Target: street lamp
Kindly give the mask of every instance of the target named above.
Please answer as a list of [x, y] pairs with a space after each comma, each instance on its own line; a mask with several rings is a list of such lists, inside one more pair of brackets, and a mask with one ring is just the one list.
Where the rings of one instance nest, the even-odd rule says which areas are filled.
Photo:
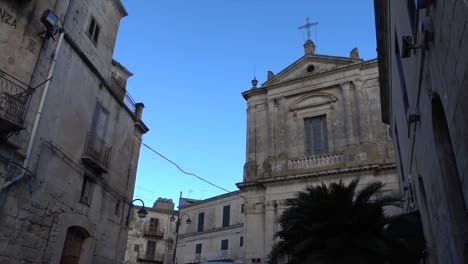
[[143, 200], [139, 199], [134, 199], [130, 204], [130, 206], [127, 217], [126, 222], [126, 226], [128, 226], [129, 225], [130, 213], [131, 212], [133, 207], [133, 203], [136, 201], [140, 201], [142, 204], [142, 208], [140, 208], [137, 212], [137, 214], [139, 218], [145, 218], [148, 213], [145, 207]]
[[178, 240], [179, 230], [180, 224], [181, 226], [181, 221], [184, 216], [187, 216], [186, 224], [191, 224], [192, 222], [189, 215], [185, 213], [181, 215], [179, 210], [177, 213], [177, 221], [175, 217], [175, 215], [171, 215], [170, 220], [172, 222], [174, 222], [176, 220], [176, 235], [174, 246], [173, 254], [172, 259], [172, 263], [175, 264], [176, 253]]

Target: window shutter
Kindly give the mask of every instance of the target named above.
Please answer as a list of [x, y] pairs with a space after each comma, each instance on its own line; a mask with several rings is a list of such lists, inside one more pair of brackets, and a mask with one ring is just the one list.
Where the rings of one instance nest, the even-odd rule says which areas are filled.
[[304, 123], [305, 139], [305, 152], [306, 156], [308, 156], [312, 155], [312, 140], [311, 119], [304, 119]]
[[196, 244], [196, 250], [195, 254], [201, 254], [202, 252], [202, 244]]
[[319, 119], [313, 119], [312, 129], [313, 139], [313, 151], [314, 155], [319, 155], [323, 153], [323, 137], [321, 120]]
[[228, 241], [230, 240], [225, 239], [227, 240], [222, 240], [221, 243], [221, 250], [228, 250]]
[[317, 116], [319, 117], [308, 118], [304, 119], [305, 137], [305, 153], [307, 156], [314, 155], [320, 155], [324, 154], [328, 152], [328, 142], [327, 131], [326, 116]]

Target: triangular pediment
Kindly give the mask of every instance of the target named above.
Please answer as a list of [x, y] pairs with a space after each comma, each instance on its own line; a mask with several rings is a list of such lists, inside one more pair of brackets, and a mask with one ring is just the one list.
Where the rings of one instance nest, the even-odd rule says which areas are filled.
[[353, 64], [362, 62], [364, 60], [355, 58], [319, 55], [316, 54], [312, 55], [308, 55], [304, 56], [277, 74], [269, 73], [268, 80], [261, 86], [267, 86], [272, 85], [299, 78], [304, 77], [310, 76], [325, 72], [334, 70], [341, 67]]

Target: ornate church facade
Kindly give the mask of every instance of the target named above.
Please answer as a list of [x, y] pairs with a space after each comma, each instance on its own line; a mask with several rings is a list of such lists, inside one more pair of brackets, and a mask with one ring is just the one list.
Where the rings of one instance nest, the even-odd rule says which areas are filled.
[[385, 192], [399, 195], [400, 191], [396, 172], [393, 147], [388, 126], [381, 121], [377, 60], [364, 60], [359, 58], [358, 49], [352, 49], [349, 58], [315, 54], [315, 44], [309, 39], [304, 45], [305, 51], [303, 56], [277, 74], [268, 71], [268, 79], [259, 88], [257, 80], [252, 81], [253, 87], [242, 94], [247, 103], [247, 150], [243, 181], [237, 184], [238, 191], [179, 207], [181, 214], [187, 214], [192, 220], [192, 224], [181, 224], [177, 249], [177, 263], [195, 263], [220, 260], [238, 263], [266, 263], [267, 256], [276, 240], [273, 235], [279, 230], [279, 218], [286, 207], [285, 201], [311, 185], [341, 181], [347, 182], [359, 177], [361, 186], [377, 180], [385, 183]]

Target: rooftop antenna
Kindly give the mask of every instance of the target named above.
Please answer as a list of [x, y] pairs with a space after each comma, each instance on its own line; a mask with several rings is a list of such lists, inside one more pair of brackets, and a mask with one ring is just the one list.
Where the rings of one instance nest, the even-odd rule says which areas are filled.
[[[307, 39], [310, 40], [311, 40], [311, 27], [316, 26], [320, 23], [316, 22], [311, 23], [309, 19], [309, 17], [307, 17], [306, 20], [306, 24], [305, 24], [297, 28], [300, 29], [306, 29], [307, 31]], [[316, 31], [315, 29], [315, 34], [317, 38], [317, 35]]]

